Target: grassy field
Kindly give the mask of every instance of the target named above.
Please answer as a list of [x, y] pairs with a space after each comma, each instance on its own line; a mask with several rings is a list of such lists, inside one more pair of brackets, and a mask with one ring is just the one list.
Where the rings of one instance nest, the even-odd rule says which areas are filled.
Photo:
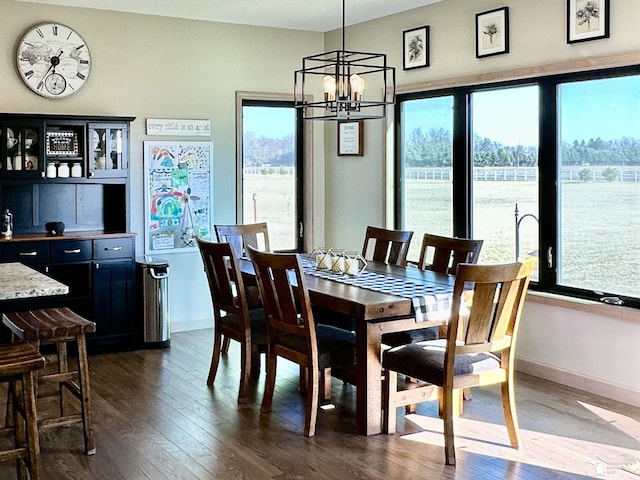
[[[640, 183], [562, 183], [562, 198], [563, 211], [560, 236], [563, 247], [558, 262], [562, 284], [597, 290], [606, 286], [609, 291], [632, 296], [640, 296], [640, 257], [634, 255], [640, 244], [640, 217], [636, 214], [640, 209]], [[474, 237], [485, 240], [480, 259], [481, 263], [513, 261], [515, 257], [515, 226], [514, 207], [517, 202], [520, 215], [537, 214], [537, 184], [533, 182], [482, 182], [474, 182]], [[295, 209], [293, 202], [294, 181], [291, 175], [247, 175], [245, 179], [245, 222], [254, 221], [252, 194], [256, 193], [256, 221], [268, 220], [273, 248], [293, 248], [291, 239]], [[408, 180], [406, 186], [406, 228], [416, 233], [409, 258], [417, 258], [422, 234], [426, 232], [451, 234], [451, 185], [448, 181]], [[521, 224], [520, 255], [537, 252], [537, 224], [533, 218], [526, 218]]]

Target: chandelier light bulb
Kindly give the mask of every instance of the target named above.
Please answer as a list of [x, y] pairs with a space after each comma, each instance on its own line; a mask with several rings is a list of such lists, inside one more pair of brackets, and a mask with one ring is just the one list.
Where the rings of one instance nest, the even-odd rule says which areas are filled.
[[349, 79], [353, 96], [353, 101], [360, 101], [362, 98], [365, 86], [365, 80], [357, 74], [352, 74]]
[[329, 75], [325, 75], [323, 81], [323, 89], [325, 96], [325, 101], [335, 101], [336, 93], [336, 82], [335, 78]]

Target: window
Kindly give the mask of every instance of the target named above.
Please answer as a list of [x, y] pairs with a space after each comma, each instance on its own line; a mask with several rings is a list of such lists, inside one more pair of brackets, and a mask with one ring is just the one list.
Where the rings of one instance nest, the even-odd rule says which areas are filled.
[[[472, 187], [473, 209], [473, 237], [484, 240], [479, 263], [497, 263], [515, 260], [518, 255], [538, 255], [538, 230], [534, 215], [538, 212], [538, 86], [526, 86], [513, 88], [502, 88], [471, 93], [473, 178]], [[515, 215], [516, 207], [523, 219], [515, 229]]]
[[640, 297], [640, 258], [636, 252], [640, 233], [640, 177], [640, 75], [571, 82], [558, 85], [558, 131], [559, 137], [558, 188], [558, 229], [557, 280], [559, 285], [634, 297]]
[[[453, 230], [452, 210], [453, 148], [453, 96], [443, 96], [403, 102], [401, 109], [401, 160], [399, 164], [400, 174], [404, 187], [400, 190], [402, 197], [401, 202], [405, 207], [402, 211], [404, 229], [449, 236]], [[412, 242], [408, 257], [414, 259], [418, 259], [421, 239]]]
[[[399, 95], [396, 107], [397, 128], [396, 189], [396, 228], [413, 229], [420, 238], [424, 231], [484, 239], [480, 263], [507, 262], [526, 255], [536, 255], [540, 258], [533, 288], [597, 300], [617, 296], [628, 306], [640, 307], [640, 259], [634, 251], [640, 237], [640, 218], [635, 214], [640, 208], [640, 67], [636, 66], [474, 86], [455, 87], [447, 90]], [[453, 99], [448, 107], [452, 114], [445, 122], [452, 127], [449, 187], [435, 193], [433, 179], [413, 177], [417, 159], [426, 159], [439, 148], [438, 140], [426, 134], [446, 109], [439, 105], [447, 99]], [[449, 209], [446, 213], [429, 210]]]
[[242, 207], [239, 213], [239, 223], [268, 222], [271, 248], [275, 250], [295, 250], [301, 248], [301, 207], [300, 203], [301, 167], [301, 154], [300, 150], [301, 122], [297, 111], [290, 102], [251, 100], [244, 99], [242, 103], [242, 167], [240, 171], [239, 186]]

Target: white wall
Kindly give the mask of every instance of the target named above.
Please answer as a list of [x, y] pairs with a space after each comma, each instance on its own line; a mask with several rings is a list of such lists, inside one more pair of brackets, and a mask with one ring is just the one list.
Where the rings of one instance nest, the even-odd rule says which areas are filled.
[[640, 406], [640, 374], [637, 369], [640, 364], [640, 313], [636, 310], [600, 305], [595, 308], [601, 311], [616, 309], [615, 317], [582, 310], [589, 303], [580, 301], [561, 307], [540, 303], [538, 297], [531, 295], [525, 306], [519, 339], [517, 368], [522, 371], [578, 388], [589, 390], [604, 396]]
[[[235, 94], [236, 90], [293, 94], [293, 71], [300, 67], [301, 57], [323, 50], [323, 35], [318, 33], [174, 19], [78, 8], [54, 7], [38, 4], [0, 0], [0, 9], [4, 25], [0, 32], [0, 112], [110, 115], [130, 115], [138, 118], [132, 124], [130, 171], [131, 190], [130, 230], [138, 234], [136, 245], [137, 255], [143, 255], [143, 140], [152, 139], [145, 136], [145, 118], [211, 119], [214, 148], [213, 185], [214, 223], [235, 223]], [[24, 85], [15, 68], [15, 54], [18, 41], [29, 27], [47, 21], [70, 25], [83, 36], [91, 50], [93, 63], [88, 83], [76, 94], [64, 99], [50, 100], [36, 95]], [[171, 317], [175, 329], [212, 325], [211, 303], [199, 254], [195, 252], [165, 255], [170, 261], [170, 289]], [[319, 141], [314, 156], [322, 167], [322, 146]], [[322, 172], [311, 174], [313, 178], [322, 178]]]
[[[388, 63], [397, 68], [397, 84], [410, 91], [410, 85], [528, 67], [535, 71], [538, 66], [640, 51], [640, 38], [637, 34], [637, 20], [640, 16], [640, 2], [633, 0], [612, 1], [610, 38], [568, 45], [566, 41], [566, 2], [558, 0], [539, 0], [528, 2], [517, 0], [447, 0], [433, 5], [351, 27], [346, 32], [346, 49], [388, 54]], [[518, 367], [525, 371], [581, 388], [587, 388], [626, 402], [640, 404], [640, 312], [632, 311], [623, 321], [613, 314], [615, 306], [599, 307], [597, 315], [574, 309], [570, 302], [564, 307], [527, 302], [519, 343]], [[330, 129], [325, 132], [326, 154], [326, 244], [351, 249], [359, 249], [366, 225], [393, 225], [392, 219], [385, 216], [392, 201], [392, 183], [388, 179], [392, 171], [392, 157], [385, 143], [388, 133], [380, 120], [366, 123], [365, 157], [336, 157], [335, 134]], [[481, 59], [475, 59], [475, 14], [508, 5], [510, 17], [510, 53]], [[423, 26], [430, 25], [430, 67], [406, 71], [402, 69], [402, 31]], [[326, 34], [327, 50], [340, 47], [340, 30]]]

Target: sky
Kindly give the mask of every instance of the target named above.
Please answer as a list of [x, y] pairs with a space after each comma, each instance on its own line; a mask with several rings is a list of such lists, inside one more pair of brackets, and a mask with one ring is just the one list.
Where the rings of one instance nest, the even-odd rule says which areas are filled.
[[263, 136], [269, 138], [281, 138], [291, 134], [295, 129], [295, 109], [291, 107], [249, 107], [245, 106], [243, 109], [243, 127], [245, 131], [253, 131], [258, 136]]
[[[583, 81], [564, 84], [559, 89], [561, 137], [565, 142], [599, 137], [606, 140], [628, 137], [640, 138], [640, 76], [633, 76], [599, 80]], [[534, 85], [473, 93], [473, 130], [482, 137], [488, 137], [505, 145], [512, 146], [522, 145], [526, 146], [538, 144], [538, 89]], [[405, 102], [404, 116], [408, 132], [419, 126], [424, 132], [432, 128], [451, 128], [451, 116], [452, 102], [450, 96]]]
[[[567, 143], [601, 137], [604, 141], [626, 137], [640, 138], [640, 75], [607, 79], [575, 82], [562, 85], [558, 93], [560, 99], [561, 139]], [[527, 146], [538, 145], [538, 90], [536, 86], [525, 86], [477, 92], [472, 95], [474, 131], [482, 137], [488, 137], [505, 145], [512, 146], [522, 145]], [[418, 126], [424, 131], [434, 128], [446, 128], [451, 130], [451, 116], [452, 102], [450, 96], [404, 102], [404, 121], [409, 132]], [[295, 127], [295, 109], [287, 107], [245, 107], [243, 123], [246, 130], [254, 131], [257, 135], [272, 138], [279, 138], [290, 134]]]

